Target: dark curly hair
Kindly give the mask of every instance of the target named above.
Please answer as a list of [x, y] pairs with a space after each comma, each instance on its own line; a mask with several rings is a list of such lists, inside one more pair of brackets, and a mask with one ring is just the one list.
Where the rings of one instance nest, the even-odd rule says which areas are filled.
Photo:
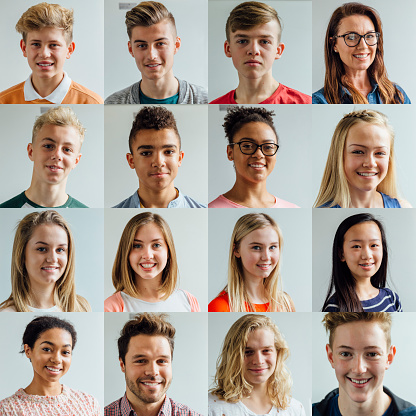
[[244, 125], [253, 122], [261, 122], [267, 124], [272, 129], [276, 136], [276, 141], [278, 145], [278, 136], [273, 123], [273, 116], [275, 115], [274, 111], [269, 111], [261, 107], [247, 107], [229, 106], [227, 109], [227, 115], [225, 116], [223, 125], [229, 144], [233, 143], [233, 137]]
[[140, 130], [147, 129], [161, 130], [166, 129], [170, 129], [174, 130], [178, 137], [179, 141], [179, 146], [181, 146], [181, 139], [177, 127], [175, 118], [172, 112], [161, 106], [145, 106], [138, 112], [134, 121], [133, 122], [129, 137], [129, 145], [130, 153], [134, 153], [132, 151], [133, 143], [136, 137], [136, 135]]

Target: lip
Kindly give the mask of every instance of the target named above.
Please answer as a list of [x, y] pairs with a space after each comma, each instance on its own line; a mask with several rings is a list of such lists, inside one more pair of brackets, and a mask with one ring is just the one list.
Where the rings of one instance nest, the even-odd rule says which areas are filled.
[[360, 61], [364, 61], [370, 57], [370, 53], [362, 53], [358, 54], [353, 54], [353, 57], [358, 60]]
[[43, 70], [47, 70], [54, 67], [55, 64], [53, 62], [43, 61], [39, 61], [41, 62], [37, 62], [36, 64], [39, 68]]
[[59, 172], [57, 171], [62, 170], [64, 169], [60, 167], [55, 165], [46, 165], [46, 166], [50, 171], [55, 172]]
[[[59, 368], [51, 366], [45, 366], [46, 371], [50, 374], [55, 376], [60, 374], [61, 371], [62, 373], [62, 368]], [[51, 368], [56, 370], [60, 370], [58, 371], [53, 371], [49, 369]]]
[[271, 265], [272, 264], [257, 264], [256, 266], [261, 270], [266, 270], [270, 269]]
[[374, 267], [375, 263], [373, 262], [370, 262], [366, 263], [362, 263], [358, 265], [364, 270], [367, 271], [369, 271]]
[[[156, 267], [157, 263], [151, 262], [147, 262], [145, 263], [141, 263], [139, 264], [140, 268], [144, 271], [151, 271]], [[148, 266], [150, 267], [145, 267], [145, 265]]]
[[[354, 378], [346, 377], [352, 385], [356, 388], [363, 388], [367, 386], [372, 379], [373, 378]], [[359, 381], [360, 381], [360, 383], [356, 382]]]
[[255, 374], [261, 374], [267, 370], [269, 369], [267, 368], [252, 368], [254, 369], [249, 369], [249, 371]]
[[59, 270], [59, 266], [44, 266], [40, 268], [42, 269], [40, 270], [50, 273], [56, 272], [54, 271]]
[[379, 172], [375, 172], [369, 171], [367, 172], [357, 172], [357, 176], [358, 175], [363, 178], [370, 179], [378, 176]]
[[156, 173], [151, 173], [150, 176], [152, 177], [161, 178], [169, 174], [166, 172], [154, 172]]
[[147, 63], [149, 64], [144, 64], [146, 65], [144, 66], [150, 70], [154, 70], [158, 69], [161, 65], [161, 63]]
[[262, 163], [251, 163], [250, 162], [249, 167], [255, 170], [259, 170], [260, 171], [266, 168], [266, 165]]
[[249, 60], [245, 62], [245, 65], [252, 66], [260, 66], [261, 64], [261, 62], [256, 60]]

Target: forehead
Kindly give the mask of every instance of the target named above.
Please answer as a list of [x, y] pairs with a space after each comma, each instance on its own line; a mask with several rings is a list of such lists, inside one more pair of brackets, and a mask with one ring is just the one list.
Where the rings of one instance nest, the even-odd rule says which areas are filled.
[[156, 239], [156, 238], [163, 239], [164, 239], [164, 237], [162, 231], [158, 225], [154, 222], [153, 222], [146, 224], [137, 229], [136, 233], [134, 238], [137, 240], [141, 240], [145, 238]]
[[385, 334], [378, 322], [371, 322], [359, 321], [357, 322], [351, 322], [338, 326], [335, 330], [333, 340], [333, 347], [337, 348], [341, 346], [348, 346], [354, 349], [363, 349], [370, 346], [377, 347], [385, 350], [387, 346], [387, 339]]
[[346, 139], [346, 145], [361, 143], [366, 144], [372, 144], [377, 146], [381, 146], [390, 147], [391, 141], [391, 136], [389, 132], [386, 127], [382, 125], [369, 123], [365, 122], [359, 122], [350, 127]]
[[35, 242], [39, 241], [46, 242], [53, 240], [58, 240], [62, 243], [68, 244], [68, 237], [66, 231], [60, 226], [56, 224], [40, 224], [35, 228], [31, 237], [29, 241], [31, 242]]
[[169, 19], [164, 19], [158, 23], [150, 26], [136, 26], [132, 28], [130, 41], [133, 42], [137, 41], [152, 42], [165, 38], [172, 40], [174, 40], [176, 36], [176, 28]]
[[242, 239], [242, 243], [250, 244], [254, 242], [259, 243], [268, 243], [273, 242], [278, 243], [279, 239], [278, 235], [275, 229], [270, 226], [258, 229], [253, 231], [248, 234]]
[[164, 129], [160, 130], [152, 129], [140, 129], [136, 134], [132, 145], [136, 148], [140, 146], [148, 146], [159, 147], [168, 145], [172, 145], [179, 146], [179, 138], [177, 134], [174, 129]]
[[250, 122], [245, 124], [234, 134], [233, 141], [236, 142], [240, 140], [245, 138], [250, 139], [258, 143], [268, 142], [272, 142], [276, 143], [277, 139], [275, 134], [272, 128], [267, 124], [263, 122]]
[[60, 28], [52, 27], [45, 27], [39, 30], [27, 32], [26, 38], [27, 42], [36, 40], [47, 41], [52, 41], [65, 42], [66, 44], [66, 39], [64, 29]]
[[350, 31], [352, 32], [356, 32], [360, 34], [364, 34], [371, 31], [376, 30], [372, 21], [368, 16], [362, 15], [353, 15], [351, 16], [345, 17], [340, 21], [339, 26], [338, 33], [345, 33]]
[[78, 131], [75, 127], [70, 125], [66, 126], [61, 126], [49, 124], [44, 124], [39, 130], [36, 134], [34, 138], [34, 142], [38, 143], [44, 139], [50, 139], [61, 144], [65, 143], [75, 145], [81, 146], [81, 139], [80, 135]]
[[356, 224], [348, 229], [344, 236], [344, 242], [347, 243], [352, 240], [381, 240], [382, 239], [380, 230], [376, 223], [372, 221], [367, 221], [362, 223]]
[[279, 39], [281, 31], [280, 26], [277, 20], [273, 19], [269, 21], [269, 22], [257, 25], [249, 29], [241, 29], [237, 28], [230, 34], [231, 38], [238, 37], [242, 35], [248, 37], [271, 37], [277, 39]]
[[66, 330], [61, 328], [53, 328], [47, 330], [40, 334], [39, 338], [36, 340], [35, 344], [40, 344], [46, 341], [51, 342], [57, 346], [68, 346], [68, 345], [72, 347], [72, 337], [70, 333]]
[[272, 331], [268, 328], [257, 328], [249, 333], [247, 340], [246, 348], [257, 348], [267, 346], [274, 346], [275, 342], [274, 335]]
[[171, 349], [168, 340], [164, 336], [158, 335], [145, 335], [141, 334], [132, 337], [129, 342], [126, 356], [144, 355], [147, 356], [171, 356]]

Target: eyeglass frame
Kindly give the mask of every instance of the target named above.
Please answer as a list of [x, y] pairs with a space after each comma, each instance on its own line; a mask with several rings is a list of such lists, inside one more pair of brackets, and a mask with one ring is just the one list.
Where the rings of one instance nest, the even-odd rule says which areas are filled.
[[[344, 38], [344, 43], [345, 41], [346, 46], [351, 47], [355, 47], [360, 44], [362, 38], [364, 38], [365, 43], [369, 46], [373, 46], [377, 45], [380, 37], [380, 32], [372, 31], [362, 35], [361, 35], [355, 32], [350, 32], [343, 35], [338, 35], [332, 36], [333, 39], [342, 38]], [[351, 46], [347, 44], [345, 37], [351, 34], [354, 34], [360, 37], [358, 41], [355, 45]], [[375, 35], [377, 39], [376, 43], [374, 45], [370, 45], [367, 41], [365, 37], [370, 34], [375, 34]]]
[[[259, 147], [264, 157], [268, 157], [276, 155], [277, 152], [280, 146], [276, 143], [268, 142], [260, 144], [260, 145], [249, 140], [240, 140], [242, 141], [238, 142], [229, 143], [230, 146], [238, 144], [241, 152], [242, 153], [246, 155], [252, 155], [256, 153]], [[241, 144], [244, 143], [249, 143], [255, 146], [257, 146], [255, 150], [251, 153], [245, 153], [241, 148]], [[263, 150], [263, 145], [269, 145], [271, 144], [276, 146], [276, 148], [275, 152], [271, 155], [266, 155]]]

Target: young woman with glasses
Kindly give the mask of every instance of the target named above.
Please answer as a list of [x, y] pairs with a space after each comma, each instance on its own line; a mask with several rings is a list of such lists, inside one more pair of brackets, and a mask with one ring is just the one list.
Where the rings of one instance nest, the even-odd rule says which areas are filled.
[[273, 122], [274, 112], [260, 107], [242, 107], [234, 106], [228, 108], [223, 126], [228, 140], [227, 151], [227, 158], [235, 164], [236, 180], [232, 189], [217, 198], [209, 204], [209, 208], [299, 208], [294, 204], [280, 199], [268, 192], [266, 185], [267, 178], [273, 170], [276, 162], [276, 154], [279, 147], [277, 134]]
[[397, 104], [410, 104], [410, 100], [402, 88], [388, 79], [384, 61], [382, 24], [377, 11], [371, 7], [358, 3], [346, 3], [336, 9], [332, 15], [328, 25], [325, 40], [325, 63], [326, 69], [324, 87], [313, 94], [312, 99], [313, 104]]

